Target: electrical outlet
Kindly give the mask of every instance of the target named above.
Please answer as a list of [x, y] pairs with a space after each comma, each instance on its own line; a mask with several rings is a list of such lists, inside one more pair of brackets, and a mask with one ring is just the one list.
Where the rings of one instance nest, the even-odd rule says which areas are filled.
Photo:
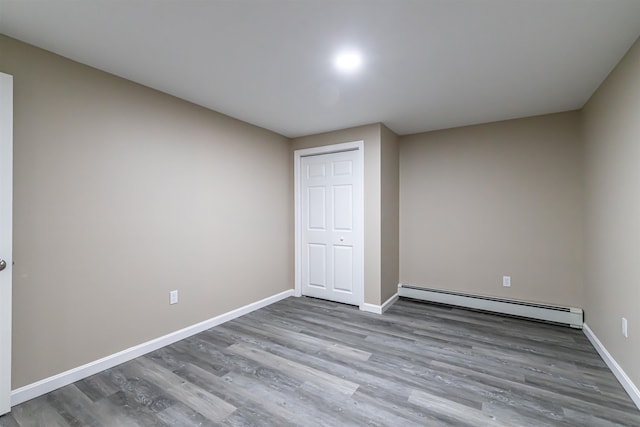
[[626, 338], [628, 338], [628, 323], [626, 318], [622, 317], [622, 335]]
[[511, 285], [511, 277], [509, 276], [503, 276], [503, 287], [510, 287]]
[[170, 291], [170, 304], [177, 304], [178, 302], [178, 290], [172, 290], [174, 291]]

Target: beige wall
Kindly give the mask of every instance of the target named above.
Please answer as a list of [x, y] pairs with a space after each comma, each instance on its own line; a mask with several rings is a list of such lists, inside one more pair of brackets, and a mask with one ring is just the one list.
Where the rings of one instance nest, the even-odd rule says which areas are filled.
[[[400, 283], [476, 294], [583, 307], [582, 273], [583, 269], [582, 166], [582, 146], [579, 133], [579, 113], [571, 112], [405, 136], [400, 138]], [[509, 289], [502, 286], [502, 275], [511, 275], [512, 285]]]
[[380, 272], [381, 242], [380, 223], [381, 219], [380, 202], [381, 198], [380, 191], [380, 124], [372, 124], [343, 130], [302, 137], [293, 139], [291, 145], [292, 151], [295, 150], [355, 141], [364, 141], [364, 236], [365, 243], [364, 258], [364, 301], [371, 304], [380, 304]]
[[[0, 71], [14, 75], [14, 185], [14, 246], [13, 389], [28, 384], [288, 289], [292, 289], [293, 254], [289, 244], [292, 234], [290, 147], [286, 138], [4, 37], [0, 35]], [[170, 306], [167, 302], [172, 288], [180, 291], [180, 303]]]
[[381, 277], [380, 302], [384, 303], [397, 292], [397, 286], [399, 282], [399, 158], [398, 137], [385, 126], [381, 126], [381, 254]]
[[[586, 144], [586, 192], [586, 308], [585, 312], [586, 322], [618, 363], [636, 385], [640, 386], [640, 149], [640, 41], [637, 41], [621, 62], [609, 76], [590, 100], [583, 111], [583, 133]], [[624, 338], [621, 333], [621, 317], [628, 318], [629, 338]]]

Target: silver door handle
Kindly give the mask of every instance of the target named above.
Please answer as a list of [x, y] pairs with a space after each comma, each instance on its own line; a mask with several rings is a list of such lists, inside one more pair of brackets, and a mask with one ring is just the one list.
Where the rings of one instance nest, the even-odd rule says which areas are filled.
[[6, 261], [4, 260], [0, 260], [0, 271], [4, 270], [6, 267]]

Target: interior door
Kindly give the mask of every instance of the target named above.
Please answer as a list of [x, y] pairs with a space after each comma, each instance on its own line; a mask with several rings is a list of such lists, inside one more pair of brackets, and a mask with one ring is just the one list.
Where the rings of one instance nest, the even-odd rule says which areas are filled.
[[356, 150], [342, 152], [309, 156], [301, 158], [301, 169], [302, 223], [301, 268], [302, 294], [349, 304], [358, 305], [362, 303], [361, 251], [359, 247], [362, 230], [362, 195], [360, 158]]
[[13, 157], [12, 152], [13, 142], [12, 138], [13, 116], [13, 83], [12, 76], [0, 72], [0, 415], [9, 412], [10, 408], [11, 378], [11, 322], [12, 258], [12, 171]]

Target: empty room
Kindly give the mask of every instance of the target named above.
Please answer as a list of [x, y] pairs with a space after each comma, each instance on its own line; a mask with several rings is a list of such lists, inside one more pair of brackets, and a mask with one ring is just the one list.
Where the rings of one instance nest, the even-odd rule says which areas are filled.
[[640, 0], [0, 0], [0, 426], [612, 426], [640, 426]]

